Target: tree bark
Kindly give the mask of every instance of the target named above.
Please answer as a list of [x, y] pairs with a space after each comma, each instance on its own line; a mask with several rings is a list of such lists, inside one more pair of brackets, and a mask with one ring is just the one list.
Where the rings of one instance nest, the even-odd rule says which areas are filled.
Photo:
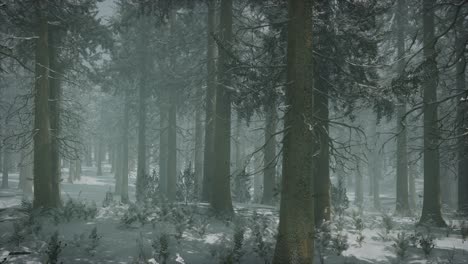
[[130, 101], [130, 97], [127, 90], [125, 93], [124, 117], [123, 123], [122, 144], [122, 154], [120, 162], [121, 163], [120, 167], [122, 175], [122, 186], [120, 196], [121, 194], [121, 202], [125, 204], [129, 202], [128, 187], [128, 180], [129, 168], [128, 164], [129, 156], [129, 144], [128, 137], [129, 123]]
[[175, 201], [176, 197], [176, 192], [177, 170], [177, 132], [176, 113], [177, 109], [176, 104], [176, 95], [173, 90], [170, 93], [169, 120], [168, 118], [168, 146], [167, 169], [167, 197], [169, 201]]
[[[203, 126], [201, 118], [202, 112], [201, 110], [197, 108], [195, 115], [195, 164], [194, 171], [195, 169], [196, 188], [197, 196], [201, 198], [202, 191], [201, 193], [202, 188], [203, 178]], [[199, 94], [198, 98], [201, 98], [203, 95]]]
[[424, 63], [423, 98], [424, 128], [424, 187], [423, 208], [421, 218], [419, 224], [430, 224], [441, 227], [446, 225], [441, 213], [440, 190], [440, 172], [439, 149], [439, 137], [438, 124], [437, 101], [438, 73], [437, 66], [435, 44], [436, 45], [434, 19], [434, 12], [435, 0], [423, 0], [423, 45]]
[[4, 147], [3, 150], [3, 157], [2, 176], [2, 189], [6, 189], [9, 188], [9, 177], [10, 159], [10, 154], [6, 147]]
[[123, 155], [123, 148], [122, 144], [117, 144], [114, 148], [116, 153], [115, 154], [116, 162], [117, 160], [117, 165], [114, 171], [115, 184], [115, 188], [114, 193], [116, 194], [120, 194], [122, 193], [123, 173], [123, 162], [124, 164]]
[[466, 64], [467, 62], [465, 54], [465, 47], [468, 36], [468, 31], [464, 25], [464, 15], [459, 16], [456, 26], [457, 35], [456, 44], [456, 53], [458, 60], [456, 66], [456, 83], [457, 93], [465, 92], [464, 96], [461, 97], [465, 100], [458, 100], [457, 113], [457, 124], [459, 128], [458, 132], [459, 136], [458, 144], [458, 211], [464, 215], [468, 215], [468, 139], [468, 135], [466, 134], [468, 130], [468, 93], [466, 89]]
[[147, 89], [147, 81], [148, 75], [147, 71], [149, 70], [150, 63], [147, 57], [148, 55], [148, 39], [146, 36], [147, 21], [143, 14], [140, 18], [139, 46], [138, 44], [139, 59], [141, 67], [140, 72], [139, 88], [138, 92], [139, 96], [138, 129], [137, 162], [136, 196], [138, 202], [142, 201], [144, 193], [144, 180], [147, 176], [145, 171], [146, 167], [146, 121], [147, 109], [146, 105]]
[[[404, 120], [406, 113], [406, 99], [399, 95], [397, 105], [397, 116], [396, 120], [397, 124], [397, 160], [396, 201], [396, 214], [404, 216], [410, 215], [409, 201], [408, 196], [408, 171], [407, 148], [407, 131], [404, 125]], [[401, 77], [404, 73], [405, 62], [404, 58], [405, 54], [405, 37], [406, 33], [405, 29], [407, 13], [407, 5], [406, 0], [397, 0], [397, 9], [396, 16], [398, 29], [397, 32], [397, 56], [399, 60], [397, 67], [398, 73]]]
[[231, 117], [231, 93], [230, 89], [231, 83], [231, 74], [228, 67], [230, 58], [228, 52], [232, 43], [232, 0], [221, 0], [220, 23], [220, 32], [219, 37], [221, 45], [218, 64], [218, 84], [216, 87], [216, 93], [214, 121], [214, 152], [218, 158], [214, 165], [213, 186], [211, 204], [212, 207], [217, 214], [233, 215], [233, 210], [230, 187], [230, 169]]
[[313, 263], [314, 254], [314, 202], [313, 193], [314, 187], [313, 180], [313, 159], [314, 147], [313, 131], [309, 131], [313, 122], [313, 103], [312, 32], [312, 18], [313, 0], [288, 0], [288, 7], [289, 18], [288, 23], [287, 70], [286, 104], [288, 108], [284, 120], [284, 125], [287, 130], [284, 137], [283, 144], [282, 190], [281, 194], [279, 228], [273, 263]]
[[53, 186], [51, 159], [52, 159], [49, 110], [49, 66], [48, 43], [48, 21], [47, 16], [48, 2], [44, 0], [39, 0], [36, 4], [38, 16], [38, 37], [36, 41], [35, 85], [34, 110], [34, 128], [35, 132], [33, 137], [34, 143], [34, 167], [33, 171], [34, 175], [34, 207], [39, 208], [43, 207], [47, 208], [60, 206], [55, 199], [54, 201], [55, 194], [52, 192], [57, 190]]
[[276, 101], [273, 96], [273, 100], [267, 102], [264, 107], [266, 116], [264, 134], [264, 160], [263, 183], [263, 192], [262, 203], [272, 205], [273, 201], [276, 184], [276, 137], [275, 135], [277, 127]]
[[168, 109], [167, 102], [168, 100], [166, 91], [162, 91], [161, 97], [165, 99], [160, 101], [160, 130], [159, 145], [160, 149], [159, 154], [159, 174], [160, 180], [159, 185], [160, 192], [165, 196], [167, 192], [167, 178], [168, 180], [167, 171], [168, 135]]
[[211, 201], [212, 191], [213, 187], [214, 167], [215, 162], [214, 157], [214, 107], [216, 86], [215, 85], [216, 78], [215, 67], [215, 61], [216, 51], [215, 42], [213, 37], [215, 30], [215, 0], [208, 0], [208, 8], [207, 25], [208, 29], [207, 36], [207, 84], [205, 104], [205, 138], [203, 166], [203, 176], [202, 197], [202, 201], [207, 202]]
[[97, 172], [97, 176], [101, 176], [103, 175], [102, 168], [103, 149], [102, 143], [102, 139], [100, 138], [99, 137], [97, 145], [98, 144], [96, 153], [97, 157], [96, 158]]
[[63, 65], [60, 65], [58, 59], [57, 45], [58, 45], [60, 36], [55, 26], [50, 26], [49, 37], [49, 61], [50, 65], [49, 80], [49, 108], [50, 114], [51, 152], [52, 156], [51, 158], [52, 174], [51, 176], [54, 199], [60, 204], [60, 185], [61, 181], [60, 150], [60, 144], [58, 139], [60, 135], [60, 129], [61, 89], [61, 80], [63, 73]]

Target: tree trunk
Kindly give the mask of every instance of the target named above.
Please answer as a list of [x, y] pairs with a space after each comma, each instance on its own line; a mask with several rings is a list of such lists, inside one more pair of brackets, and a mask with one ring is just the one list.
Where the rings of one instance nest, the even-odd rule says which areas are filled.
[[374, 118], [371, 119], [370, 130], [370, 141], [369, 160], [368, 158], [369, 166], [369, 178], [372, 178], [371, 183], [373, 202], [374, 209], [380, 210], [380, 193], [379, 186], [381, 174], [381, 162], [382, 156], [380, 153], [380, 146], [377, 131], [377, 118], [376, 114], [372, 114]]
[[122, 153], [121, 160], [118, 162], [121, 163], [120, 167], [122, 175], [122, 186], [120, 196], [121, 194], [121, 202], [125, 204], [129, 202], [128, 187], [128, 180], [129, 168], [128, 164], [129, 156], [129, 144], [128, 137], [129, 123], [130, 101], [130, 97], [127, 90], [125, 94], [124, 117], [123, 123], [122, 144], [122, 150], [121, 155]]
[[97, 145], [98, 143], [96, 154], [97, 155], [96, 158], [97, 172], [97, 176], [101, 176], [103, 175], [102, 168], [103, 149], [102, 143], [102, 139], [99, 139]]
[[313, 0], [288, 0], [288, 10], [289, 14], [288, 29], [286, 104], [288, 108], [284, 120], [284, 125], [287, 130], [284, 137], [283, 144], [282, 190], [281, 194], [279, 228], [273, 263], [313, 263], [314, 255], [314, 203], [313, 192], [314, 188], [313, 181], [313, 159], [314, 147], [313, 131], [309, 130], [313, 121], [313, 102], [312, 37], [312, 18]]
[[52, 170], [51, 161], [52, 156], [51, 147], [49, 108], [49, 67], [48, 44], [48, 21], [47, 16], [48, 2], [44, 0], [39, 0], [36, 7], [38, 12], [38, 37], [36, 41], [35, 85], [34, 112], [34, 128], [35, 132], [33, 137], [34, 143], [34, 207], [39, 208], [44, 207], [48, 208], [53, 207], [58, 207], [59, 205], [55, 199], [56, 195], [52, 193], [57, 190], [53, 188]]
[[463, 96], [464, 100], [459, 100], [457, 108], [457, 121], [459, 129], [458, 131], [459, 137], [457, 147], [458, 145], [458, 208], [459, 212], [465, 215], [468, 215], [468, 142], [468, 135], [466, 134], [468, 130], [468, 94], [466, 88], [466, 64], [465, 47], [468, 36], [468, 31], [464, 25], [464, 15], [459, 16], [456, 26], [457, 33], [456, 46], [456, 52], [458, 60], [456, 67], [456, 83], [457, 93], [465, 92]]
[[216, 87], [216, 93], [214, 121], [214, 153], [216, 153], [216, 161], [214, 165], [213, 186], [211, 204], [212, 207], [217, 214], [233, 215], [233, 210], [230, 187], [230, 157], [231, 127], [231, 93], [230, 89], [231, 81], [231, 73], [229, 68], [229, 55], [227, 51], [232, 43], [232, 0], [221, 0], [220, 19], [220, 32], [219, 37], [222, 48], [219, 48], [220, 53], [218, 63], [218, 84]]
[[175, 201], [176, 197], [176, 192], [177, 170], [177, 136], [176, 109], [176, 95], [172, 90], [170, 93], [169, 120], [168, 118], [168, 146], [167, 169], [167, 198], [171, 201]]
[[423, 95], [424, 131], [424, 188], [423, 209], [419, 224], [431, 224], [441, 227], [446, 225], [441, 213], [440, 190], [440, 174], [439, 151], [439, 135], [438, 126], [437, 101], [438, 73], [436, 58], [435, 41], [434, 10], [435, 4], [435, 0], [423, 0], [423, 41], [424, 66]]
[[203, 176], [202, 197], [202, 201], [207, 202], [211, 201], [213, 188], [214, 166], [215, 162], [214, 155], [214, 112], [215, 94], [216, 88], [215, 83], [216, 79], [215, 66], [215, 61], [216, 51], [215, 42], [213, 37], [215, 30], [215, 16], [216, 0], [208, 0], [208, 16], [207, 25], [208, 29], [207, 44], [207, 85], [205, 107], [205, 138], [203, 166]]
[[76, 171], [74, 167], [74, 165], [75, 165], [73, 160], [70, 160], [69, 163], [69, 174], [68, 181], [69, 183], [73, 183], [74, 178], [75, 180], [75, 176], [74, 174]]
[[[195, 115], [195, 168], [194, 166], [195, 171], [196, 187], [196, 192], [197, 197], [201, 197], [201, 192], [203, 180], [203, 127], [201, 118], [202, 112], [200, 109], [197, 109]], [[198, 99], [202, 97], [199, 93]]]
[[[178, 169], [177, 162], [177, 93], [175, 87], [171, 87], [169, 94], [169, 105], [168, 128], [168, 141], [167, 174], [167, 197], [169, 201], [175, 201], [176, 197], [176, 193], [177, 173]], [[171, 36], [175, 35], [175, 30], [176, 13], [174, 8], [170, 12], [169, 23]], [[175, 69], [175, 54], [171, 54], [170, 67]]]
[[[410, 215], [409, 201], [408, 196], [408, 171], [407, 148], [407, 131], [404, 124], [406, 112], [406, 99], [399, 96], [397, 104], [397, 116], [396, 120], [397, 124], [397, 160], [396, 201], [396, 214], [404, 216]], [[405, 29], [407, 12], [407, 7], [406, 0], [397, 0], [397, 11], [396, 16], [398, 29], [397, 32], [397, 55], [399, 60], [397, 67], [398, 74], [402, 75], [404, 74], [405, 60], [404, 58], [405, 54], [405, 37], [406, 33]]]
[[161, 96], [165, 99], [160, 101], [160, 131], [159, 144], [160, 148], [159, 155], [159, 174], [160, 180], [159, 184], [160, 184], [159, 188], [162, 194], [165, 195], [167, 194], [167, 178], [168, 180], [167, 171], [168, 135], [168, 108], [167, 103], [168, 99], [167, 96], [167, 92], [163, 91]]
[[20, 182], [19, 187], [23, 192], [23, 196], [29, 197], [28, 196], [32, 195], [32, 161], [31, 157], [32, 153], [29, 152], [32, 151], [28, 148], [22, 150], [21, 153], [20, 172]]
[[123, 147], [121, 144], [117, 144], [114, 148], [115, 152], [115, 156], [117, 163], [117, 165], [114, 171], [115, 185], [115, 189], [114, 193], [118, 195], [122, 193], [123, 171], [123, 162], [124, 164], [123, 155]]
[[264, 158], [263, 191], [262, 204], [273, 204], [273, 201], [276, 184], [276, 136], [275, 136], [277, 125], [276, 102], [275, 98], [273, 100], [266, 103], [264, 107], [266, 116], [264, 134], [265, 145], [264, 146]]
[[8, 184], [9, 179], [9, 175], [10, 159], [10, 154], [6, 147], [4, 147], [3, 150], [3, 157], [2, 176], [2, 188], [4, 189], [9, 188], [9, 182]]
[[59, 42], [59, 34], [55, 26], [51, 26], [49, 33], [49, 61], [50, 65], [49, 80], [49, 100], [51, 145], [51, 152], [52, 156], [51, 158], [52, 176], [51, 174], [53, 193], [54, 197], [53, 198], [58, 203], [60, 203], [60, 192], [61, 174], [59, 142], [60, 130], [61, 88], [61, 80], [63, 73], [63, 65], [59, 65], [58, 59], [57, 46]]

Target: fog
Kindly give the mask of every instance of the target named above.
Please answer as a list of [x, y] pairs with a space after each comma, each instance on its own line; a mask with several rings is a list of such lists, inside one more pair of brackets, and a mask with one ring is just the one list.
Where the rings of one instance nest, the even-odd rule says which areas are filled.
[[468, 1], [353, 0], [347, 1], [307, 0], [60, 0], [1, 0], [0, 5], [0, 170], [2, 177], [0, 192], [0, 263], [310, 263], [468, 263], [468, 99], [467, 76], [468, 36]]

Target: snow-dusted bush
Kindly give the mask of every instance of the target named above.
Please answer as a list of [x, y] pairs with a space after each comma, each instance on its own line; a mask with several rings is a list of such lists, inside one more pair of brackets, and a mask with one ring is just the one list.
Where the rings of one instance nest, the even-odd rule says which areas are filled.
[[431, 233], [427, 232], [427, 233], [421, 235], [419, 239], [419, 245], [423, 251], [424, 254], [426, 258], [428, 258], [435, 247], [434, 237]]
[[273, 249], [273, 245], [268, 241], [268, 220], [265, 216], [261, 215], [254, 211], [250, 220], [252, 224], [250, 224], [252, 231], [253, 244], [253, 249], [256, 254], [260, 259], [264, 260], [264, 263], [269, 263], [272, 256]]
[[65, 244], [60, 240], [59, 239], [59, 234], [56, 230], [50, 238], [46, 249], [45, 252], [47, 260], [46, 263], [52, 264], [56, 264], [59, 263], [59, 258], [62, 251], [65, 246], [66, 248], [66, 244]]
[[465, 242], [468, 236], [468, 223], [466, 221], [462, 221], [460, 225], [460, 232], [463, 244]]
[[194, 226], [193, 224], [191, 228], [200, 238], [204, 238], [206, 234], [208, 226], [209, 226], [210, 220], [209, 218], [203, 215], [204, 216], [202, 216], [195, 218], [195, 221]]
[[111, 190], [110, 189], [106, 192], [105, 197], [102, 203], [102, 207], [107, 207], [111, 206], [114, 202], [114, 196]]
[[329, 221], [323, 221], [319, 227], [315, 229], [315, 247], [317, 251], [320, 263], [323, 264], [325, 263], [325, 260], [326, 252], [329, 248], [331, 244], [332, 237], [331, 230], [331, 222]]
[[346, 234], [338, 233], [337, 234], [332, 236], [331, 241], [331, 248], [339, 257], [345, 251], [349, 248], [348, 237]]
[[103, 237], [97, 233], [97, 227], [94, 227], [91, 231], [88, 237], [88, 242], [85, 248], [85, 249], [89, 254], [93, 255], [96, 253], [96, 249], [99, 245], [100, 239]]
[[346, 193], [347, 191], [344, 183], [344, 179], [343, 178], [339, 178], [336, 186], [332, 184], [331, 187], [331, 200], [332, 208], [335, 214], [339, 216], [341, 216], [344, 214], [345, 210], [349, 208], [349, 200]]
[[388, 214], [383, 213], [382, 216], [382, 225], [385, 230], [385, 231], [387, 235], [393, 230], [394, 226], [394, 222], [392, 216]]
[[169, 247], [170, 245], [170, 235], [164, 232], [162, 232], [152, 240], [152, 247], [154, 251], [154, 258], [158, 263], [163, 264], [167, 263], [168, 260], [170, 255]]
[[183, 173], [179, 174], [178, 180], [177, 183], [177, 187], [176, 196], [178, 201], [182, 201], [186, 203], [195, 201], [197, 197], [197, 185], [196, 187], [197, 182], [196, 180], [195, 173], [192, 169], [191, 163], [184, 169]]
[[411, 237], [407, 236], [405, 232], [402, 232], [397, 234], [397, 235], [398, 236], [393, 239], [394, 243], [392, 245], [399, 260], [401, 261], [405, 259], [407, 252], [407, 251], [410, 246], [410, 238]]
[[23, 242], [25, 239], [26, 235], [25, 230], [20, 222], [16, 221], [13, 224], [13, 230], [11, 235], [9, 239], [9, 242], [14, 244], [18, 247], [20, 246], [21, 242]]

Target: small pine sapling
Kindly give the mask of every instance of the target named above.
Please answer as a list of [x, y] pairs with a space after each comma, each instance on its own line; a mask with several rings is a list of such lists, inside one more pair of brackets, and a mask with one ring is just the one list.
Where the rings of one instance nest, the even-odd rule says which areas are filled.
[[331, 231], [331, 225], [330, 221], [323, 221], [319, 227], [315, 230], [315, 245], [318, 255], [320, 263], [323, 264], [325, 263], [326, 250], [330, 247], [331, 242], [332, 238]]
[[88, 237], [88, 243], [85, 249], [86, 249], [87, 252], [93, 256], [96, 252], [96, 249], [99, 245], [100, 240], [102, 237], [103, 236], [99, 235], [98, 236], [97, 227], [94, 227]]
[[46, 253], [47, 261], [46, 263], [51, 264], [55, 264], [59, 263], [59, 257], [64, 247], [68, 246], [59, 240], [59, 234], [56, 230], [49, 240], [47, 248], [45, 252]]
[[463, 244], [466, 240], [468, 236], [468, 225], [466, 221], [462, 221], [460, 225], [460, 230], [462, 241]]
[[9, 242], [15, 244], [15, 246], [19, 247], [22, 241], [23, 242], [24, 240], [26, 235], [24, 231], [25, 230], [22, 225], [18, 222], [14, 222], [13, 225], [13, 231], [11, 237], [9, 238]]
[[237, 222], [234, 227], [233, 242], [234, 243], [232, 253], [232, 257], [233, 263], [241, 263], [241, 259], [244, 254], [243, 247], [244, 244], [245, 230], [244, 226], [239, 222]]
[[407, 251], [410, 246], [410, 237], [405, 234], [407, 233], [402, 232], [400, 233], [398, 233], [396, 238], [392, 239], [394, 240], [394, 243], [392, 245], [399, 260], [399, 261], [403, 261], [405, 258], [407, 254]]
[[419, 240], [419, 245], [423, 251], [424, 254], [426, 258], [428, 258], [435, 247], [434, 237], [429, 233], [425, 233], [427, 234], [422, 234]]
[[335, 234], [337, 235], [332, 236], [331, 243], [331, 248], [339, 257], [345, 251], [349, 248], [348, 238], [346, 234], [344, 235], [340, 233]]
[[155, 253], [154, 258], [159, 262], [157, 263], [166, 264], [168, 260], [170, 255], [169, 248], [170, 236], [166, 233], [161, 233], [159, 236], [154, 239], [153, 238], [152, 247]]

